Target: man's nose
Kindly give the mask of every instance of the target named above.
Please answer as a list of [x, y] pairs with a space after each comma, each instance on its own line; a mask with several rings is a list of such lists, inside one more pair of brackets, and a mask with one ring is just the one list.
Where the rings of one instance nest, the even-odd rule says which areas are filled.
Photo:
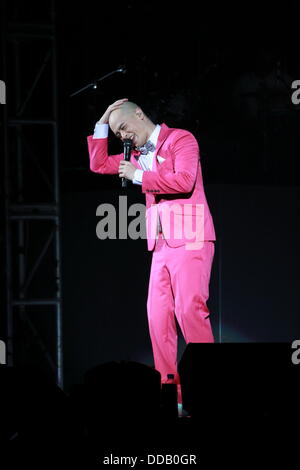
[[125, 131], [121, 131], [121, 139], [123, 140], [128, 138], [128, 133]]

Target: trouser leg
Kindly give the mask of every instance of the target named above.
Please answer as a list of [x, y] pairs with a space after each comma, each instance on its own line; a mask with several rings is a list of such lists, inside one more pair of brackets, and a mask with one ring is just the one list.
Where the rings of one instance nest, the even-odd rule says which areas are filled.
[[155, 367], [161, 374], [161, 380], [163, 384], [167, 379], [167, 374], [174, 374], [176, 381], [177, 377], [177, 331], [174, 313], [174, 301], [171, 283], [170, 274], [165, 262], [165, 241], [158, 239], [156, 248], [153, 253], [150, 276], [148, 294], [147, 306], [149, 330], [152, 346]]
[[[168, 249], [170, 253], [167, 264], [170, 273], [172, 289], [174, 294], [175, 302], [175, 314], [186, 343], [193, 342], [193, 343], [214, 342], [213, 334], [209, 317], [210, 313], [206, 303], [209, 296], [209, 286], [211, 270], [214, 254], [214, 243], [210, 241], [205, 241], [202, 248], [197, 250], [186, 250], [184, 246], [173, 249], [169, 247]], [[176, 250], [176, 255], [175, 257], [171, 250]]]

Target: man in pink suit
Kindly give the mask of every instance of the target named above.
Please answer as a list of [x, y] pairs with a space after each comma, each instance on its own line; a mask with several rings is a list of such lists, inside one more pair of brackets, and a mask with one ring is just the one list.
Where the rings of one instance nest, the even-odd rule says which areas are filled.
[[[88, 136], [88, 145], [90, 161], [90, 168], [93, 172], [105, 174], [118, 174], [139, 185], [146, 196], [146, 223], [148, 250], [153, 251], [147, 303], [148, 321], [154, 359], [155, 367], [161, 374], [161, 383], [168, 382], [168, 374], [172, 374], [178, 386], [178, 401], [181, 402], [180, 379], [177, 368], [177, 338], [176, 317], [186, 343], [214, 342], [209, 316], [210, 314], [206, 304], [209, 294], [209, 284], [214, 252], [215, 231], [211, 214], [207, 202], [203, 186], [198, 143], [192, 134], [186, 130], [170, 128], [164, 124], [155, 125], [136, 104], [130, 102], [125, 98], [110, 105], [96, 125], [94, 135]], [[108, 156], [108, 126], [120, 140], [132, 139], [133, 150], [130, 161], [124, 161], [123, 154]]]

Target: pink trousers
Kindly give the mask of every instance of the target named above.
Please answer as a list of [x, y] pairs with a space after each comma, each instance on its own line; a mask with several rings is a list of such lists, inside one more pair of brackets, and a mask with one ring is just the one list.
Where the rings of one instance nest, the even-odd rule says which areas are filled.
[[209, 316], [209, 312], [206, 302], [209, 296], [209, 284], [215, 246], [213, 241], [204, 241], [202, 249], [192, 250], [186, 250], [184, 246], [173, 248], [168, 246], [164, 238], [160, 234], [153, 252], [149, 284], [147, 306], [149, 329], [151, 340], [155, 367], [161, 374], [161, 383], [167, 383], [167, 374], [174, 374], [176, 384], [180, 384], [180, 379], [177, 368], [177, 332], [175, 315], [186, 343], [193, 342], [193, 343], [214, 342]]

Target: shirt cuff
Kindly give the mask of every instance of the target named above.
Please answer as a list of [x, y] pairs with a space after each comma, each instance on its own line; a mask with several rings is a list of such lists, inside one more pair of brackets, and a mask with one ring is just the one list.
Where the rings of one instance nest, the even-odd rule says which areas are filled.
[[143, 171], [144, 170], [136, 169], [134, 175], [133, 180], [133, 184], [137, 184], [142, 185]]
[[94, 131], [93, 139], [106, 138], [108, 137], [108, 124], [101, 124], [97, 122], [95, 126]]

